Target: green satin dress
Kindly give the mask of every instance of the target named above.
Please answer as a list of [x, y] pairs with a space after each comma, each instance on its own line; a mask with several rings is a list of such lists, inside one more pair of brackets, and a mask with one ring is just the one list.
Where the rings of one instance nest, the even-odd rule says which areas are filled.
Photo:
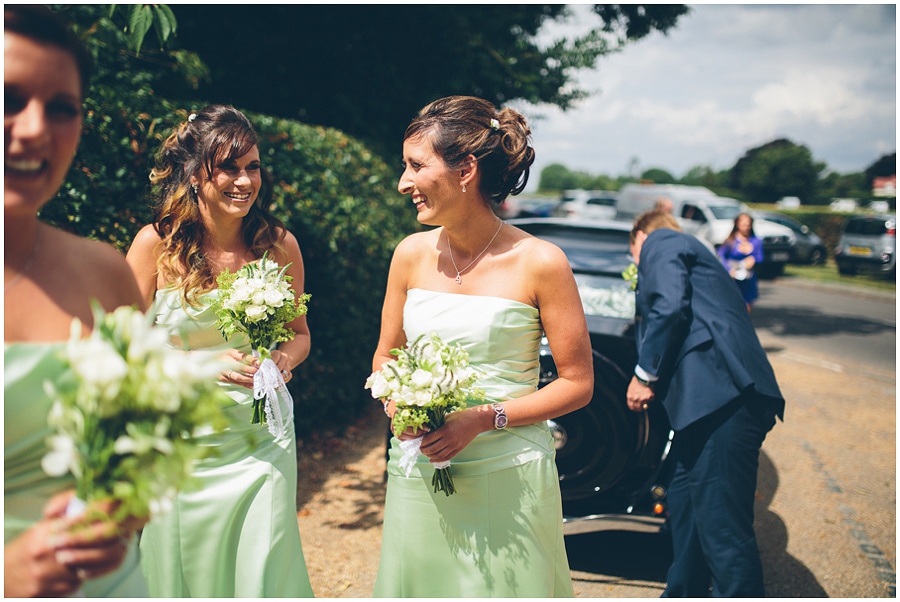
[[[52, 403], [43, 389], [44, 381], [59, 378], [65, 368], [59, 355], [65, 343], [11, 343], [4, 346], [4, 542], [8, 543], [42, 518], [43, 509], [50, 497], [75, 486], [74, 478], [70, 475], [62, 477], [48, 477], [41, 468], [41, 459], [49, 451], [45, 440], [53, 432], [47, 424], [47, 415]], [[133, 538], [122, 566], [114, 572], [98, 579], [86, 581], [81, 590], [86, 597], [145, 597], [149, 595], [140, 567], [140, 553], [137, 547], [137, 538]]]
[[[226, 432], [200, 437], [201, 443], [216, 448], [217, 456], [203, 460], [193, 472], [201, 487], [177, 495], [172, 511], [153, 520], [144, 530], [141, 543], [143, 569], [153, 597], [313, 597], [302, 549], [296, 513], [297, 464], [295, 435], [291, 423], [288, 437], [276, 440], [264, 425], [250, 425], [252, 390], [222, 383], [234, 403], [226, 409], [236, 424]], [[159, 325], [169, 328], [176, 346], [187, 349], [226, 349], [233, 346], [249, 353], [249, 343], [243, 335], [227, 342], [215, 327], [216, 316], [210, 305], [216, 290], [204, 296], [201, 308], [183, 305], [179, 290], [158, 290], [153, 308]]]
[[[457, 491], [452, 496], [434, 492], [431, 483], [433, 469], [426, 456], [421, 455], [408, 478], [397, 463], [402, 455], [397, 438], [391, 441], [381, 556], [374, 592], [375, 597], [574, 597], [564, 540], [560, 493], [553, 441], [546, 421], [536, 424], [482, 433], [454, 458], [450, 468]], [[509, 299], [444, 293], [415, 289], [408, 291], [404, 312], [404, 328], [408, 341], [434, 331], [447, 343], [459, 343], [470, 355], [470, 363], [486, 373], [477, 385], [486, 391], [486, 403], [515, 399], [535, 391], [539, 375], [539, 353], [542, 330], [538, 309]]]

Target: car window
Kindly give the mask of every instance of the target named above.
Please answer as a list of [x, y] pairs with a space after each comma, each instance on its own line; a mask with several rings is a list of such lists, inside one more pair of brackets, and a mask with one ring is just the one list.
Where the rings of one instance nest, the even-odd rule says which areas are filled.
[[706, 221], [705, 217], [700, 209], [693, 205], [685, 203], [682, 209], [681, 216], [682, 218], [700, 222], [704, 222]]
[[850, 220], [845, 228], [845, 232], [849, 234], [874, 235], [883, 235], [886, 231], [885, 222], [881, 220], [859, 219], [854, 220]]
[[710, 210], [717, 219], [734, 219], [740, 212], [740, 207], [731, 205], [710, 205]]
[[594, 197], [587, 200], [587, 204], [592, 205], [596, 205], [610, 207], [615, 207], [615, 199], [611, 198], [603, 197]]

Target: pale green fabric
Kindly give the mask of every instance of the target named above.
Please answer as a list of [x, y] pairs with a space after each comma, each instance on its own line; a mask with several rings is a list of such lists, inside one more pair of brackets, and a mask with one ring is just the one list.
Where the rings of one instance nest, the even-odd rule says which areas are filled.
[[[203, 444], [214, 446], [218, 457], [203, 460], [193, 474], [201, 483], [197, 490], [178, 494], [173, 511], [157, 519], [145, 528], [141, 543], [144, 570], [153, 597], [313, 597], [302, 549], [296, 513], [297, 464], [294, 431], [291, 423], [288, 437], [276, 441], [264, 425], [250, 425], [252, 393], [249, 389], [222, 384], [235, 403], [225, 409], [236, 423], [226, 432], [200, 438]], [[172, 345], [186, 349], [227, 349], [230, 345], [249, 353], [249, 345], [245, 337], [236, 337], [229, 344], [215, 328], [215, 315], [210, 306], [215, 291], [203, 297], [200, 308], [182, 304], [180, 293], [172, 289], [158, 291], [152, 311], [156, 313], [158, 324], [168, 327], [173, 336]]]
[[[43, 472], [40, 463], [47, 450], [46, 439], [52, 432], [47, 423], [47, 414], [52, 403], [44, 390], [44, 381], [59, 378], [65, 368], [59, 355], [64, 343], [13, 343], [4, 345], [4, 540], [6, 544], [41, 519], [44, 507], [51, 496], [76, 486], [72, 475], [52, 479]], [[137, 538], [133, 538], [123, 565], [116, 571], [101, 578], [85, 582], [81, 589], [86, 597], [148, 597], [148, 590], [140, 569], [140, 553], [137, 547]]]
[[[375, 597], [570, 597], [574, 595], [563, 537], [562, 511], [554, 447], [547, 422], [482, 433], [454, 458], [450, 468], [457, 491], [452, 496], [433, 492], [431, 481], [433, 469], [423, 454], [408, 478], [398, 465], [401, 454], [396, 437], [391, 442], [381, 557], [374, 593]], [[404, 314], [404, 328], [408, 341], [435, 331], [446, 343], [459, 343], [470, 355], [470, 362], [487, 374], [478, 383], [487, 392], [487, 403], [517, 398], [536, 390], [539, 374], [539, 353], [542, 330], [538, 309], [509, 299], [443, 293], [415, 289], [408, 291]]]

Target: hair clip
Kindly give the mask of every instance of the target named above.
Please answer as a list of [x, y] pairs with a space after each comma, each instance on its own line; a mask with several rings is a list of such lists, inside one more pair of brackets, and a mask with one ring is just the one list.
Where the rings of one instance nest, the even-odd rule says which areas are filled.
[[191, 113], [188, 117], [188, 122], [192, 122], [196, 119], [197, 115], [196, 113]]
[[500, 126], [499, 120], [495, 119], [491, 119], [490, 121], [490, 125], [491, 129], [495, 130], [499, 130]]

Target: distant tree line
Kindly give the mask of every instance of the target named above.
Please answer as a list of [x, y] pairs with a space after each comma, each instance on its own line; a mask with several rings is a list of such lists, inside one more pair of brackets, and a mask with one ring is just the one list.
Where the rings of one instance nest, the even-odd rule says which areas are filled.
[[696, 166], [679, 178], [659, 167], [648, 168], [639, 177], [598, 175], [570, 169], [560, 164], [547, 165], [540, 173], [539, 192], [554, 192], [569, 189], [618, 190], [624, 183], [638, 181], [651, 181], [655, 183], [704, 186], [722, 195], [756, 203], [772, 203], [784, 197], [798, 197], [804, 205], [825, 205], [833, 198], [854, 198], [865, 200], [872, 198], [872, 185], [875, 178], [896, 174], [896, 152], [880, 157], [862, 172], [842, 174], [829, 170], [824, 162], [815, 161], [809, 148], [786, 139], [781, 138], [747, 151], [731, 168], [716, 172], [707, 166]]

